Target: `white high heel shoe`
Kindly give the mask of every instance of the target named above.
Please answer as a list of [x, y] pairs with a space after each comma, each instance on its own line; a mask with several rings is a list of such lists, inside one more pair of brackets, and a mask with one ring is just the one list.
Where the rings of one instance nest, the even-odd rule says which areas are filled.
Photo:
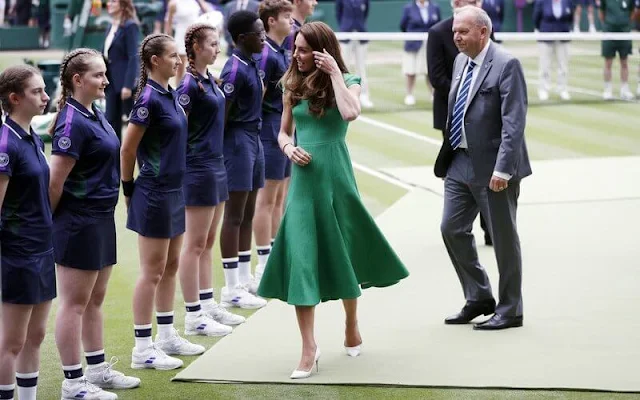
[[360, 355], [361, 351], [361, 345], [359, 345], [352, 347], [348, 347], [346, 346], [344, 347], [348, 356], [353, 357], [357, 357]]
[[[290, 377], [292, 379], [304, 379], [310, 377], [312, 374], [313, 368], [313, 364], [312, 366], [308, 371], [300, 370], [294, 370]], [[315, 353], [314, 362], [316, 369], [317, 373], [319, 370], [319, 366], [318, 364], [321, 353], [319, 348], [317, 348]]]

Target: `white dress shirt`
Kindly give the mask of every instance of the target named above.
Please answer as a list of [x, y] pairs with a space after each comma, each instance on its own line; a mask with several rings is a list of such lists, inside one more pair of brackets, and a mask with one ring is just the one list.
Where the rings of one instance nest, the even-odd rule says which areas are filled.
[[119, 21], [114, 20], [112, 24], [111, 28], [105, 40], [105, 43], [103, 52], [104, 56], [108, 59], [108, 53], [113, 41], [115, 34], [117, 31], [119, 27]]
[[[473, 69], [469, 92], [467, 98], [465, 106], [465, 114], [471, 99], [471, 94], [475, 85], [475, 82], [483, 66], [484, 61], [492, 40], [488, 40], [487, 44], [475, 58], [471, 59], [469, 57], [469, 61], [473, 61], [476, 65]], [[465, 129], [464, 117], [463, 115], [462, 131], [460, 148], [468, 148]], [[467, 62], [460, 78], [460, 84], [457, 91], [456, 98], [459, 94], [462, 87], [462, 83], [466, 75], [469, 63]], [[509, 180], [512, 176], [509, 174], [497, 171], [494, 171], [494, 175], [503, 179]]]
[[428, 10], [429, 2], [427, 1], [422, 4], [418, 1], [416, 1], [416, 5], [418, 6], [423, 22], [426, 23], [429, 21], [429, 17]]

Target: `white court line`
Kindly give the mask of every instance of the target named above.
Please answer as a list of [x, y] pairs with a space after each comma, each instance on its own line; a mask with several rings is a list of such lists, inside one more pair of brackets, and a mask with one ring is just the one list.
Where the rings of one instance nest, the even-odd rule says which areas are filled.
[[394, 132], [403, 135], [440, 147], [442, 145], [442, 141], [421, 135], [417, 133], [389, 124], [367, 117], [361, 115], [357, 120], [374, 126]]
[[365, 166], [354, 161], [351, 162], [354, 168], [370, 175], [378, 178], [394, 185], [402, 188], [408, 191], [412, 191], [415, 187], [408, 184], [393, 177], [389, 175], [384, 174], [378, 171]]

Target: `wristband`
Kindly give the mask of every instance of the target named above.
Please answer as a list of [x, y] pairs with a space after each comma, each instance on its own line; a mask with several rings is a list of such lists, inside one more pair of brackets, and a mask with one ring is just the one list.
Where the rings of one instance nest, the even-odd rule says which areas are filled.
[[132, 181], [122, 181], [122, 183], [123, 193], [125, 197], [131, 197], [133, 193], [135, 185], [134, 184], [134, 180], [130, 180]]
[[282, 151], [284, 154], [286, 146], [288, 145], [292, 145], [292, 143], [290, 142], [288, 143], [287, 143], [282, 147]]

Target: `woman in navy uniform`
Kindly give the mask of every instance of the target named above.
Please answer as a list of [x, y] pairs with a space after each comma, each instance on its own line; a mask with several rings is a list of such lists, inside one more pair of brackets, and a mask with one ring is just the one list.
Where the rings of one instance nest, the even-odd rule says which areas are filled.
[[[407, 79], [407, 93], [404, 100], [405, 105], [411, 106], [415, 105], [414, 88], [415, 87], [416, 75], [423, 75], [427, 77], [426, 46], [425, 41], [406, 41], [404, 47], [402, 70]], [[440, 21], [440, 10], [439, 6], [429, 1], [423, 0], [416, 0], [411, 2], [404, 7], [403, 14], [400, 24], [400, 28], [402, 32], [428, 32], [430, 27]], [[429, 79], [426, 84], [430, 87]]]
[[504, 0], [482, 0], [482, 9], [486, 11], [492, 22], [493, 32], [501, 32], [501, 28], [504, 20]]
[[[109, 82], [106, 76], [106, 66], [100, 53], [94, 50], [80, 48], [67, 54], [61, 63], [60, 78], [62, 93], [58, 105], [59, 113], [51, 125], [52, 141], [51, 174], [49, 192], [54, 218], [54, 249], [60, 293], [59, 306], [56, 317], [56, 341], [65, 378], [62, 384], [62, 399], [76, 399], [86, 392], [96, 398], [118, 398], [102, 389], [125, 389], [137, 387], [140, 383], [139, 378], [129, 377], [112, 369], [112, 365], [105, 362], [102, 308], [112, 267], [116, 262], [116, 234], [114, 214], [119, 195], [120, 177], [119, 153], [120, 142], [102, 112], [93, 105], [94, 101], [105, 97], [105, 89]], [[82, 370], [81, 347], [85, 353], [87, 364], [86, 377]]]
[[[569, 41], [565, 40], [557, 41], [540, 41], [540, 61], [539, 65], [540, 85], [538, 91], [538, 96], [541, 101], [545, 101], [549, 99], [551, 67], [555, 56], [557, 70], [557, 91], [561, 99], [566, 101], [570, 99], [567, 85], [568, 81], [569, 53]], [[541, 32], [570, 32], [574, 9], [574, 5], [573, 0], [536, 0], [533, 13], [533, 21], [535, 30]]]
[[103, 53], [107, 61], [107, 76], [110, 82], [106, 90], [106, 113], [107, 119], [119, 138], [121, 138], [122, 120], [122, 115], [128, 115], [132, 105], [132, 93], [139, 70], [139, 64], [137, 54], [138, 44], [140, 40], [140, 27], [132, 0], [109, 0], [107, 7], [109, 13], [113, 19], [113, 23], [107, 32]]
[[222, 155], [225, 111], [225, 96], [218, 87], [215, 78], [208, 72], [208, 66], [214, 63], [220, 51], [218, 34], [213, 26], [201, 23], [190, 25], [185, 34], [185, 46], [188, 63], [185, 76], [177, 89], [179, 102], [186, 112], [188, 120], [188, 137], [185, 180], [183, 185], [186, 207], [186, 233], [180, 257], [179, 276], [186, 308], [185, 334], [192, 335], [223, 336], [232, 332], [230, 325], [237, 325], [244, 322], [245, 318], [228, 312], [213, 300], [212, 270], [211, 253], [217, 230], [224, 208], [224, 202], [228, 199], [227, 176]]
[[[204, 347], [190, 343], [181, 337], [173, 327], [173, 308], [179, 256], [185, 225], [185, 204], [182, 189], [186, 167], [187, 137], [187, 118], [176, 93], [169, 85], [169, 79], [175, 76], [181, 62], [174, 39], [166, 34], [153, 34], [146, 37], [140, 45], [140, 60], [141, 70], [135, 102], [121, 149], [121, 168], [123, 191], [128, 209], [127, 228], [137, 232], [141, 272], [135, 287], [133, 301], [135, 345], [132, 351], [132, 368], [176, 369], [182, 366], [183, 361], [168, 355], [196, 355], [204, 352]], [[151, 337], [152, 318], [155, 301], [158, 333], [154, 344]], [[133, 176], [136, 156], [140, 172], [134, 182]]]
[[256, 297], [247, 290], [252, 280], [250, 259], [252, 238], [252, 224], [258, 190], [264, 186], [265, 175], [263, 146], [260, 139], [263, 87], [257, 62], [253, 58], [253, 54], [262, 52], [265, 39], [264, 26], [257, 13], [243, 10], [235, 13], [230, 17], [227, 26], [236, 47], [224, 67], [221, 75], [222, 87], [226, 97], [226, 118], [223, 147], [224, 161], [227, 172], [229, 199], [226, 203], [220, 241], [226, 285], [221, 292], [221, 303], [227, 307], [231, 306], [250, 309], [260, 308], [266, 305], [266, 300]]
[[277, 197], [285, 191], [285, 180], [290, 177], [291, 169], [291, 163], [278, 146], [277, 138], [280, 127], [283, 105], [282, 87], [280, 81], [287, 69], [289, 64], [285, 50], [282, 46], [285, 39], [290, 33], [292, 23], [291, 19], [292, 5], [288, 0], [266, 0], [261, 3], [259, 15], [267, 32], [266, 42], [262, 52], [258, 59], [259, 68], [265, 90], [265, 94], [262, 104], [262, 128], [259, 136], [264, 149], [265, 165], [265, 185], [258, 193], [253, 227], [259, 260], [255, 271], [254, 278], [247, 289], [255, 295], [270, 252], [271, 240], [277, 232], [282, 216], [282, 208], [276, 206]]
[[8, 67], [0, 75], [0, 106], [7, 117], [0, 129], [0, 200], [1, 212], [0, 239], [1, 251], [2, 308], [0, 324], [0, 399], [13, 399], [16, 380], [20, 399], [35, 398], [40, 356], [40, 346], [44, 338], [51, 301], [56, 295], [55, 265], [53, 253], [51, 211], [48, 193], [49, 177], [49, 168], [44, 152], [44, 144], [30, 126], [33, 117], [42, 114], [49, 100], [42, 77], [37, 69], [26, 65]]

